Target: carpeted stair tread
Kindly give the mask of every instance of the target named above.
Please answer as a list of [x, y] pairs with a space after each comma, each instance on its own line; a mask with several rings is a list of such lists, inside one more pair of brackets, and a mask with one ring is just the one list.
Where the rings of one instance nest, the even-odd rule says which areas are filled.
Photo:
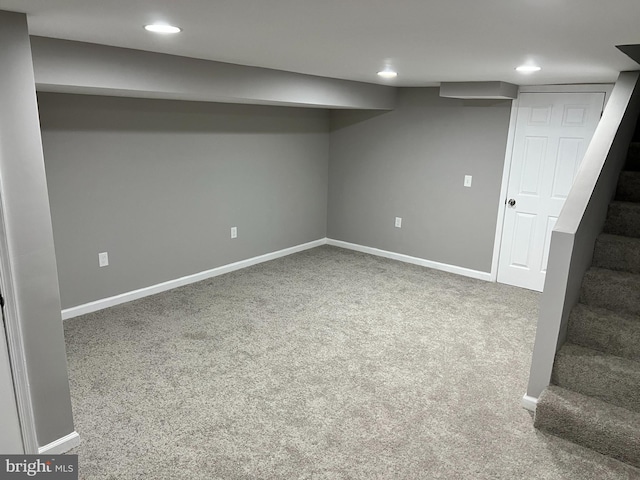
[[537, 405], [534, 423], [536, 428], [558, 436], [640, 468], [640, 414], [590, 397], [555, 386], [549, 386], [540, 396]]
[[633, 274], [628, 272], [619, 272], [607, 269], [599, 268], [591, 268], [586, 273], [583, 280], [580, 296], [580, 302], [592, 306], [604, 308], [617, 312], [640, 315], [640, 275]]
[[617, 187], [615, 199], [619, 201], [634, 202], [640, 202], [640, 171], [622, 171], [620, 175]]
[[615, 356], [595, 350], [569, 343], [565, 343], [556, 355], [552, 376], [552, 384], [583, 394], [597, 398], [603, 401], [640, 413], [640, 363], [626, 358]]
[[594, 251], [592, 266], [595, 267], [640, 274], [640, 238], [636, 238], [609, 234], [601, 234], [597, 239]]
[[603, 352], [637, 361], [640, 361], [640, 317], [634, 315], [622, 314], [605, 309], [594, 307], [579, 303], [571, 311], [568, 327], [568, 342]]
[[610, 203], [606, 221], [604, 227], [604, 233], [640, 238], [640, 203], [615, 201]]
[[640, 142], [635, 142], [630, 144], [627, 155], [627, 158], [625, 166], [625, 170], [640, 171]]

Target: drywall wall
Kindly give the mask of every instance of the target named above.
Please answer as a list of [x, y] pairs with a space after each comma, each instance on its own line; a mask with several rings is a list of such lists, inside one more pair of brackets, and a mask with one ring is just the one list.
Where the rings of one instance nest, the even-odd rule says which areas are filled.
[[1, 238], [4, 295], [7, 303], [9, 342], [23, 428], [26, 453], [37, 453], [37, 449], [72, 433], [73, 425], [60, 306], [56, 264], [38, 116], [32, 59], [25, 15], [0, 11], [0, 163], [1, 214], [6, 240]]
[[[488, 273], [491, 265], [511, 105], [509, 100], [464, 100], [440, 98], [438, 88], [399, 89], [397, 109], [390, 112], [362, 112], [334, 111], [331, 118], [331, 134], [328, 237], [335, 239]], [[463, 187], [464, 175], [472, 175], [472, 187]], [[394, 228], [394, 218], [402, 217], [402, 229]]]
[[39, 91], [78, 93], [135, 97], [211, 101], [233, 103], [266, 104], [337, 108], [390, 109], [395, 105], [395, 88], [386, 86], [279, 71], [270, 69], [238, 65], [116, 47], [32, 36], [32, 44], [36, 81]]
[[596, 238], [602, 231], [610, 202], [615, 193], [619, 175], [625, 164], [629, 144], [633, 137], [640, 108], [640, 72], [622, 72], [619, 76], [601, 119], [587, 150], [567, 199], [552, 233], [549, 257], [549, 266], [540, 303], [540, 311], [526, 398], [536, 399], [549, 384], [556, 352], [565, 342], [569, 315], [579, 298], [584, 275], [591, 265]]
[[[63, 309], [72, 307], [326, 237], [329, 132], [328, 112], [312, 109], [101, 97], [97, 96], [39, 93], [43, 142]], [[110, 266], [98, 268], [98, 253], [108, 251]], [[230, 239], [230, 228], [238, 227], [238, 238]]]

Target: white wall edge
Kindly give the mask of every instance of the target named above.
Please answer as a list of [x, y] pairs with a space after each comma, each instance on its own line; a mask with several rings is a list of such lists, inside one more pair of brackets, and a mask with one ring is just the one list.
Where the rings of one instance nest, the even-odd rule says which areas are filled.
[[194, 283], [255, 265], [323, 245], [327, 244], [327, 239], [323, 238], [314, 241], [262, 255], [218, 267], [158, 284], [77, 306], [62, 310], [62, 319], [65, 320], [142, 298], [186, 285]]
[[525, 394], [522, 399], [521, 402], [522, 407], [532, 412], [536, 411], [537, 404], [538, 402], [538, 398], [530, 396]]
[[58, 454], [62, 454], [67, 452], [80, 444], [80, 435], [75, 431], [71, 433], [42, 447], [39, 447], [38, 454], [50, 454], [54, 455]]
[[327, 239], [327, 244], [334, 246], [395, 260], [456, 274], [464, 276], [487, 281], [491, 281], [491, 274], [487, 272], [483, 272], [453, 265], [446, 264], [392, 252], [333, 239]]

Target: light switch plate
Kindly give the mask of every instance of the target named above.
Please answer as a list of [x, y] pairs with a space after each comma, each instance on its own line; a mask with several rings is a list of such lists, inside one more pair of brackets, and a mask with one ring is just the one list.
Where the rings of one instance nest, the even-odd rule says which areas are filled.
[[465, 175], [464, 180], [464, 186], [467, 187], [471, 187], [472, 183], [472, 176], [470, 175]]

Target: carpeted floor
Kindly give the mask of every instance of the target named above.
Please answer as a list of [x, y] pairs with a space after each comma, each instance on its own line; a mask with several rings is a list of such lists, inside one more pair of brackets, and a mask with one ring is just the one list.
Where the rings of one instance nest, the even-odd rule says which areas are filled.
[[526, 388], [537, 315], [538, 293], [472, 279], [326, 246], [64, 322], [75, 422], [83, 443], [71, 452], [79, 455], [80, 478], [87, 479], [502, 479], [640, 479], [639, 470], [533, 429], [531, 415], [519, 405]]

